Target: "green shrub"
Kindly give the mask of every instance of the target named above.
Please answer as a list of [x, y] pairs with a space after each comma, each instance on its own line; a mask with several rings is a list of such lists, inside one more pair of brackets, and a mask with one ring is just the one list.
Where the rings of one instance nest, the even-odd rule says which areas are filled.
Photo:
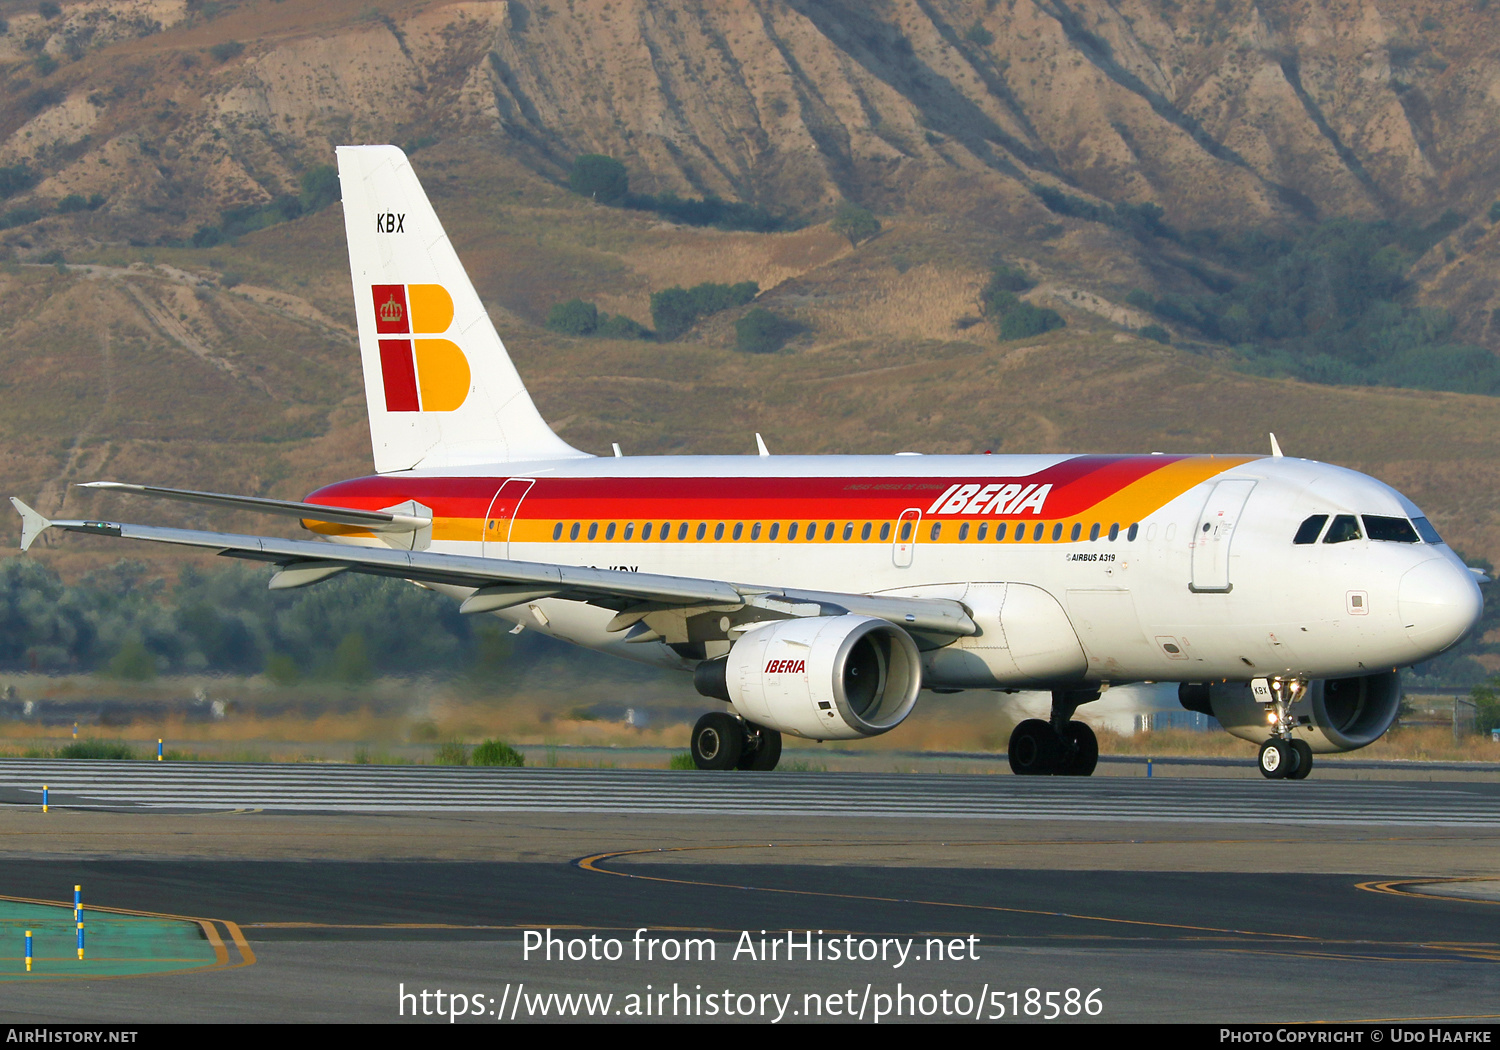
[[474, 748], [470, 758], [470, 763], [475, 766], [523, 767], [525, 763], [523, 755], [509, 744], [497, 739], [488, 739]]
[[577, 157], [569, 173], [569, 188], [575, 193], [606, 204], [619, 200], [628, 194], [628, 175], [624, 166], [621, 162], [609, 156], [597, 154], [585, 154]]
[[976, 21], [964, 32], [964, 38], [971, 43], [983, 47], [991, 45], [995, 39], [994, 34], [984, 27], [980, 22]]
[[1027, 301], [1019, 301], [1015, 307], [1005, 313], [1001, 320], [999, 337], [1003, 340], [1012, 340], [1032, 337], [1065, 326], [1064, 320], [1055, 310], [1037, 307]]
[[56, 751], [56, 757], [66, 759], [101, 759], [130, 760], [138, 757], [133, 749], [123, 742], [81, 739], [72, 742]]
[[1488, 218], [1491, 223], [1500, 223], [1500, 200], [1491, 204], [1488, 213]]
[[465, 744], [454, 742], [441, 744], [436, 750], [434, 760], [435, 764], [451, 766], [467, 766], [470, 762], [469, 748]]
[[857, 247], [859, 243], [875, 236], [882, 229], [879, 220], [868, 210], [848, 201], [840, 202], [830, 226], [832, 231], [848, 239], [852, 247]]
[[148, 650], [139, 639], [132, 639], [125, 642], [111, 659], [108, 666], [108, 673], [115, 678], [132, 681], [148, 681], [155, 677], [157, 670], [156, 656]]
[[213, 45], [209, 50], [211, 55], [219, 62], [226, 62], [242, 53], [245, 47], [243, 43], [236, 41], [226, 41]]
[[1152, 324], [1145, 326], [1138, 330], [1137, 334], [1144, 338], [1153, 340], [1163, 344], [1170, 345], [1170, 336], [1167, 330], [1159, 325]]
[[60, 5], [53, 0], [42, 0], [37, 6], [37, 10], [41, 17], [47, 20], [57, 18], [61, 13]]
[[599, 324], [594, 335], [607, 338], [644, 340], [651, 338], [653, 334], [650, 330], [625, 315], [601, 315]]
[[38, 181], [38, 177], [24, 162], [7, 166], [0, 166], [0, 200], [28, 189]]
[[793, 324], [764, 308], [756, 307], [749, 311], [735, 323], [736, 339], [736, 349], [747, 353], [773, 353], [779, 350], [797, 329]]
[[575, 298], [565, 302], [556, 304], [549, 310], [545, 324], [548, 329], [560, 333], [577, 336], [584, 336], [593, 334], [599, 326], [599, 313], [594, 303]]
[[695, 770], [697, 767], [690, 753], [686, 752], [682, 752], [672, 755], [667, 768], [671, 770]]
[[374, 669], [368, 655], [366, 643], [363, 634], [351, 632], [343, 637], [334, 652], [327, 668], [328, 677], [336, 681], [348, 684], [359, 684], [368, 681], [374, 677]]
[[703, 316], [749, 303], [759, 294], [758, 284], [752, 280], [731, 285], [707, 282], [686, 289], [675, 286], [653, 294], [650, 301], [653, 323], [661, 339], [673, 339], [687, 331]]
[[44, 52], [37, 55], [33, 61], [33, 65], [38, 75], [44, 77], [50, 76], [58, 67], [58, 61], [52, 56]]

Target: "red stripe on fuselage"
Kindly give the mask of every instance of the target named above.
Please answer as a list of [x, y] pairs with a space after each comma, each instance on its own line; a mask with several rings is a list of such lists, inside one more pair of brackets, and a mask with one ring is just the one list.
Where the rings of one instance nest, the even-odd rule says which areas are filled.
[[[1074, 517], [1135, 481], [1188, 456], [1148, 456], [1078, 456], [1025, 476], [861, 477], [654, 477], [539, 478], [523, 502], [520, 517], [533, 520], [668, 519], [742, 520], [761, 519], [892, 519], [909, 507], [927, 508], [952, 485], [1053, 485], [1040, 515], [1028, 510], [1024, 517]], [[483, 518], [505, 477], [407, 478], [372, 476], [329, 485], [307, 496], [307, 502], [372, 510], [413, 499], [427, 506], [440, 518]]]

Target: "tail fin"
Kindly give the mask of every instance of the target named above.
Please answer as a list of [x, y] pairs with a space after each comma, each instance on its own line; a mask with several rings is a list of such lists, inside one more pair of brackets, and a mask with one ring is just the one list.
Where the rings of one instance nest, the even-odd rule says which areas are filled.
[[558, 437], [538, 413], [404, 153], [393, 145], [338, 147], [337, 153], [367, 401], [376, 470], [382, 473], [421, 467], [577, 458], [587, 456]]

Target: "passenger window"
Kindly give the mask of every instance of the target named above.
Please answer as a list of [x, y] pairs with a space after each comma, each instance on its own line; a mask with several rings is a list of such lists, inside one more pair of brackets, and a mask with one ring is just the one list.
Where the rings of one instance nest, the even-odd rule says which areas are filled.
[[789, 541], [794, 541], [797, 539], [799, 528], [799, 523], [793, 521], [789, 526], [787, 537]]
[[806, 541], [810, 542], [816, 539], [817, 522], [808, 522], [806, 530]]
[[879, 534], [879, 539], [883, 542], [888, 540], [890, 535], [890, 522], [883, 522]]
[[[721, 522], [716, 525], [714, 533], [714, 541], [722, 540], [724, 533], [724, 524]], [[698, 537], [701, 540], [703, 536], [704, 525], [700, 525]]]
[[1362, 515], [1367, 537], [1373, 540], [1406, 543], [1416, 543], [1420, 540], [1416, 530], [1406, 518], [1384, 516]]
[[969, 523], [966, 522], [961, 524], [959, 529], [958, 538], [961, 541], [967, 541], [970, 528]]
[[842, 539], [847, 542], [852, 539], [854, 526], [852, 522], [848, 522], [845, 526], [842, 535]]
[[590, 542], [597, 538], [598, 530], [598, 522], [594, 522], [589, 525], [587, 533], [587, 538]]
[[[773, 522], [770, 527], [768, 538], [771, 542], [777, 540], [779, 532], [779, 522]], [[791, 527], [795, 530], [795, 524]]]
[[900, 542], [906, 542], [910, 540], [911, 536], [913, 523], [910, 520], [902, 523], [900, 534]]
[[1323, 541], [1326, 545], [1357, 540], [1362, 538], [1358, 522], [1354, 515], [1339, 515], [1334, 517], [1333, 521]]
[[1081, 523], [1075, 523], [1072, 528], [1070, 535], [1070, 540], [1076, 542], [1080, 538], [1081, 532]]
[[1063, 527], [1061, 523], [1056, 523], [1053, 528], [1052, 537], [1052, 541], [1056, 542], [1060, 541]]
[[941, 527], [941, 523], [933, 523], [930, 532], [930, 540], [935, 541], [939, 538]]
[[563, 524], [558, 521], [553, 531], [553, 540], [555, 541], [560, 540], [563, 529]]
[[831, 541], [833, 537], [836, 523], [830, 522], [825, 525], [823, 540], [826, 542]]
[[743, 522], [737, 522], [734, 526], [732, 533], [732, 539], [737, 541], [741, 539], [743, 534]]
[[685, 540], [688, 533], [689, 525], [686, 521], [679, 524], [677, 535], [677, 539], [680, 543]]
[[1119, 523], [1112, 523], [1107, 538], [1112, 542], [1117, 540], [1119, 532]]
[[651, 539], [653, 528], [653, 523], [648, 522], [643, 525], [642, 534], [642, 541], [648, 541]]
[[762, 525], [760, 522], [756, 522], [752, 527], [751, 534], [751, 541], [760, 540], [762, 529]]
[[622, 539], [629, 542], [632, 538], [634, 533], [634, 523], [630, 522], [625, 525]]
[[1138, 523], [1132, 523], [1129, 527], [1127, 533], [1127, 541], [1132, 542], [1137, 538], [1139, 527]]
[[1033, 543], [1041, 540], [1043, 535], [1044, 527], [1043, 523], [1037, 523], [1034, 528], [1032, 537]]
[[616, 532], [616, 523], [610, 522], [606, 529], [605, 539], [608, 541], [614, 539]]
[[1328, 515], [1312, 515], [1302, 522], [1294, 538], [1294, 545], [1304, 545], [1316, 543], [1317, 539], [1328, 519]]
[[868, 541], [870, 537], [872, 529], [872, 524], [869, 522], [865, 522], [862, 527], [861, 532], [861, 541]]
[[995, 541], [999, 542], [1005, 539], [1007, 528], [1007, 523], [1001, 522], [997, 524], [995, 534]]
[[570, 541], [575, 541], [578, 539], [580, 531], [580, 523], [574, 522], [571, 526], [569, 533], [569, 537]]
[[1444, 542], [1426, 517], [1413, 518], [1413, 524], [1423, 540], [1427, 543], [1436, 545]]
[[1100, 526], [1097, 522], [1091, 525], [1089, 537], [1090, 541], [1097, 541], [1100, 534]]
[[986, 538], [988, 526], [987, 523], [979, 523], [976, 535], [976, 540], [983, 542]]

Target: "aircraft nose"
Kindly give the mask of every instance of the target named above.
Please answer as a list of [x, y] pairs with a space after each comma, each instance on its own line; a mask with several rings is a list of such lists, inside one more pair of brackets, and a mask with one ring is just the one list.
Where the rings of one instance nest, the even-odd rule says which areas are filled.
[[1424, 650], [1434, 654], [1446, 649], [1461, 639], [1479, 622], [1483, 609], [1483, 600], [1476, 579], [1465, 569], [1444, 558], [1435, 558], [1410, 569], [1400, 580], [1398, 595], [1398, 605], [1403, 624], [1410, 639]]

